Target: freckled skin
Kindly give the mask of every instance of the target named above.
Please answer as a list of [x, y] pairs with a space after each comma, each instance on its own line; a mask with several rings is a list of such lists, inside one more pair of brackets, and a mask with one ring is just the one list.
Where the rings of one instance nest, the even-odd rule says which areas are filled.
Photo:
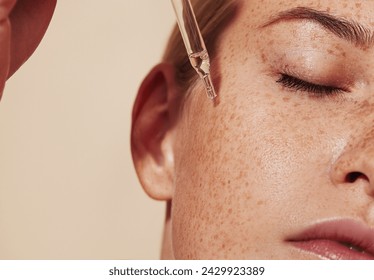
[[[191, 95], [186, 101], [184, 110], [178, 125], [175, 146], [175, 188], [172, 200], [172, 240], [174, 257], [178, 259], [311, 259], [317, 257], [295, 249], [284, 241], [290, 236], [317, 222], [328, 219], [349, 218], [364, 222], [374, 228], [373, 186], [374, 182], [374, 47], [363, 50], [335, 37], [313, 24], [302, 22], [287, 22], [263, 29], [257, 28], [271, 15], [289, 8], [304, 6], [326, 11], [358, 21], [366, 26], [372, 26], [374, 17], [374, 1], [245, 1], [237, 18], [225, 31], [218, 47], [217, 59], [212, 62], [212, 72], [216, 67], [222, 69], [219, 106], [215, 106], [208, 100], [200, 83], [195, 86]], [[350, 92], [341, 96], [320, 98], [311, 96], [307, 93], [290, 89], [277, 82], [280, 72], [289, 67], [303, 78], [325, 83], [349, 81]], [[367, 177], [350, 183], [345, 179], [350, 172], [361, 172]]]

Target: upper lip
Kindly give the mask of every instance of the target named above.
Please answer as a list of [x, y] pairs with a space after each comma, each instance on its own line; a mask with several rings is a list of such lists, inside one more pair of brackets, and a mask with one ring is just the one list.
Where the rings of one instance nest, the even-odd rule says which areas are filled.
[[298, 242], [314, 240], [329, 240], [337, 242], [345, 245], [352, 246], [374, 256], [374, 230], [362, 223], [354, 220], [334, 220], [328, 221], [320, 222], [311, 226], [297, 234], [287, 239], [287, 241], [294, 242]]

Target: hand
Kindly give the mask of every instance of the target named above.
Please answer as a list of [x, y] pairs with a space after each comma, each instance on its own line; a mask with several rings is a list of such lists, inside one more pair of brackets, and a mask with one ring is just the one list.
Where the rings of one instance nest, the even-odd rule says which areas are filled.
[[0, 97], [1, 97], [5, 83], [8, 76], [10, 65], [11, 28], [10, 24], [9, 15], [16, 1], [14, 0], [0, 0]]
[[31, 56], [39, 44], [46, 31], [52, 17], [57, 0], [0, 0], [0, 97], [1, 97], [6, 79], [13, 75], [16, 70]]

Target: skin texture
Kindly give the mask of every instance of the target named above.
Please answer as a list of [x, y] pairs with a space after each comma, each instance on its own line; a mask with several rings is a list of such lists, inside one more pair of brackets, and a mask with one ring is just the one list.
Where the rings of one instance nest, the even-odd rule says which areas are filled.
[[38, 46], [46, 31], [52, 17], [56, 4], [56, 0], [0, 0], [0, 82], [0, 98], [1, 98], [6, 80], [29, 58]]
[[[257, 1], [243, 1], [239, 14], [222, 35], [218, 48], [217, 59], [212, 62], [212, 70], [219, 81], [219, 100], [214, 103], [207, 98], [200, 82], [195, 84], [181, 111], [175, 112], [181, 93], [175, 85], [171, 66], [162, 64], [153, 69], [141, 87], [135, 105], [133, 119], [132, 148], [135, 167], [145, 190], [152, 198], [168, 201], [162, 258], [182, 259], [315, 259], [319, 256], [294, 248], [287, 240], [308, 227], [322, 221], [348, 219], [353, 220], [370, 228], [374, 228], [374, 67], [374, 47], [357, 45], [338, 37], [314, 22], [306, 20], [285, 20], [262, 27], [279, 12], [301, 6], [328, 12], [338, 17], [358, 22], [374, 32], [374, 1]], [[311, 83], [332, 86], [343, 90], [328, 96], [290, 87], [279, 82], [284, 72]]]

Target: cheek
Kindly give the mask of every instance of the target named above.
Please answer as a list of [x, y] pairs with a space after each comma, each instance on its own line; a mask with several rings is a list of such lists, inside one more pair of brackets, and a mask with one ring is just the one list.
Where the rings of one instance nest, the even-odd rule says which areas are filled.
[[[244, 155], [246, 151], [242, 149], [240, 143], [247, 142], [247, 136], [238, 134], [236, 126], [235, 114], [229, 115], [226, 109], [216, 109], [218, 114], [202, 113], [211, 106], [202, 99], [200, 103], [195, 100], [194, 104], [203, 104], [196, 107], [189, 113], [188, 124], [184, 123], [185, 127], [178, 139], [185, 140], [179, 148], [180, 153], [177, 157], [176, 166], [176, 187], [173, 199], [172, 221], [173, 225], [173, 244], [177, 258], [229, 258], [226, 254], [228, 248], [233, 249], [240, 234], [233, 232], [229, 234], [228, 229], [234, 227], [243, 221], [243, 216], [239, 204], [251, 198], [248, 190], [249, 182], [243, 180], [249, 167]], [[231, 125], [224, 120], [224, 116], [229, 116]]]
[[[326, 169], [331, 158], [329, 142], [324, 140], [330, 137], [327, 129], [319, 118], [307, 119], [318, 108], [310, 107], [309, 111], [288, 98], [258, 90], [263, 86], [247, 79], [248, 84], [235, 84], [234, 79], [225, 79], [230, 83], [223, 81], [220, 104], [214, 107], [206, 97], [203, 91], [196, 90], [186, 105], [177, 137], [176, 173], [172, 215], [173, 245], [176, 258], [186, 259], [191, 258], [253, 258], [261, 256], [260, 250], [265, 258], [272, 258], [276, 252], [270, 248], [272, 243], [282, 241], [284, 235], [296, 219], [304, 219], [308, 216], [299, 217], [308, 198], [321, 195], [315, 188], [315, 178], [328, 181]], [[266, 253], [262, 244], [268, 244], [269, 249]], [[296, 212], [299, 216], [290, 219]]]

